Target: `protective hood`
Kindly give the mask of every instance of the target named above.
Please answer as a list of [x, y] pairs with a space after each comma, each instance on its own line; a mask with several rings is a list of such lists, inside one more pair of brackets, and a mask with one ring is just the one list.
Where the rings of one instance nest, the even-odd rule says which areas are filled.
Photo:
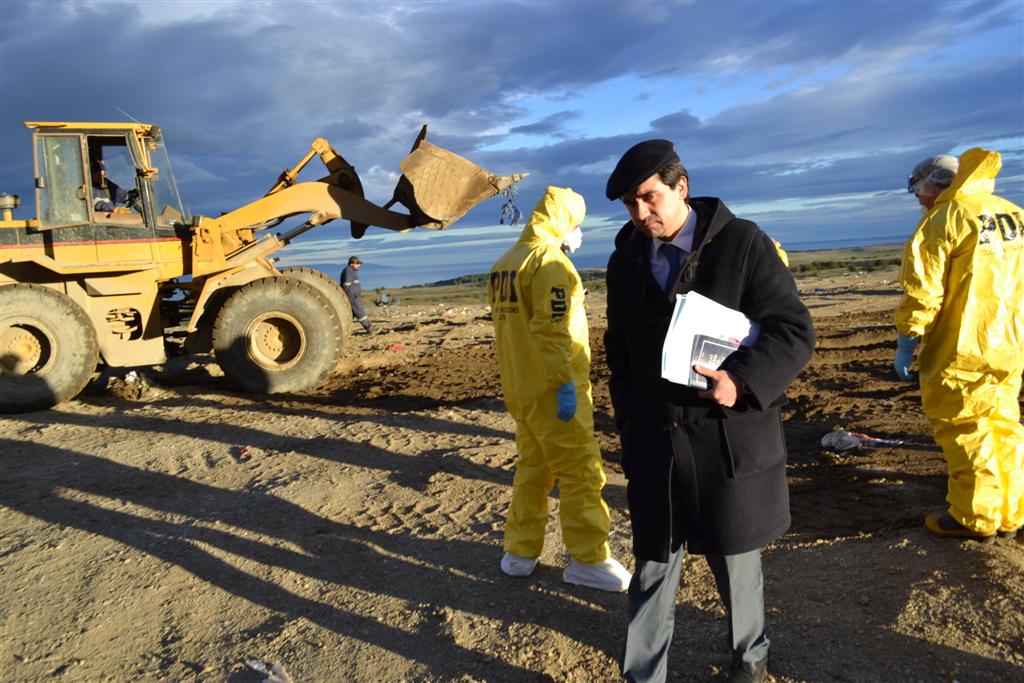
[[529, 221], [520, 237], [520, 242], [531, 243], [543, 242], [560, 245], [567, 234], [583, 221], [586, 211], [586, 206], [583, 197], [569, 188], [549, 186], [534, 208]]
[[936, 197], [936, 204], [973, 194], [982, 193], [993, 193], [995, 189], [995, 179], [1001, 169], [1001, 157], [998, 152], [977, 148], [972, 148], [960, 156], [958, 171], [950, 186]]

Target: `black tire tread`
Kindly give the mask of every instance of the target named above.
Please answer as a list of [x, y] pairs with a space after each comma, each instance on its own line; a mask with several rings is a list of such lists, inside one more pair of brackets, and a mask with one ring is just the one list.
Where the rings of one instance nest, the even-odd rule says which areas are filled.
[[339, 283], [333, 278], [324, 272], [310, 268], [296, 267], [287, 267], [280, 270], [282, 275], [300, 280], [325, 294], [336, 310], [342, 330], [342, 338], [346, 343], [351, 334], [353, 325], [351, 305], [347, 295]]
[[17, 283], [0, 287], [0, 320], [16, 316], [36, 317], [43, 326], [50, 326], [54, 331], [57, 342], [58, 366], [37, 381], [23, 378], [14, 378], [6, 373], [0, 373], [0, 412], [9, 413], [46, 409], [78, 396], [91, 379], [99, 361], [99, 351], [95, 331], [89, 317], [83, 309], [64, 293], [46, 286], [24, 283]]
[[[218, 362], [228, 378], [243, 390], [255, 393], [282, 393], [312, 389], [324, 383], [337, 364], [343, 345], [342, 331], [333, 307], [323, 294], [316, 289], [297, 279], [285, 277], [268, 277], [255, 280], [242, 286], [225, 301], [218, 314], [213, 328], [213, 349]], [[249, 320], [262, 312], [291, 308], [293, 313], [300, 309], [299, 322], [307, 329], [307, 337], [318, 342], [315, 357], [308, 354], [297, 366], [280, 372], [267, 373], [238, 350], [239, 330], [244, 328]]]

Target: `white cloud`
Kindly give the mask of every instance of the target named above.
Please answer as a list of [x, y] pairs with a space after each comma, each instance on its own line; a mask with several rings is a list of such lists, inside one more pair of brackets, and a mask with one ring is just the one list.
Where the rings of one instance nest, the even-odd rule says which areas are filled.
[[179, 184], [184, 185], [191, 183], [219, 181], [227, 180], [226, 178], [206, 170], [199, 165], [192, 159], [186, 156], [172, 154], [173, 173]]

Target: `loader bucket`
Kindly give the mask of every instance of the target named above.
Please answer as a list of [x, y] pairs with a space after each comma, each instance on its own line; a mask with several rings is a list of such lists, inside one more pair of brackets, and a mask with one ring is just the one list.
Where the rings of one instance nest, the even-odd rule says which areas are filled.
[[394, 190], [394, 199], [407, 208], [418, 227], [443, 228], [458, 220], [468, 211], [482, 201], [507, 189], [528, 174], [500, 176], [491, 173], [470, 161], [446, 149], [436, 146], [425, 140], [422, 131], [412, 151], [400, 164], [403, 174]]

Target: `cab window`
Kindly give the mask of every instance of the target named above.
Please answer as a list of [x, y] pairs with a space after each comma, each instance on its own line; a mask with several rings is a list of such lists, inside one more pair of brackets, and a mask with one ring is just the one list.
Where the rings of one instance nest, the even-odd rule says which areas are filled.
[[37, 214], [41, 230], [84, 224], [89, 221], [89, 199], [86, 192], [85, 166], [83, 162], [81, 141], [78, 135], [46, 135], [37, 137], [36, 156]]
[[140, 210], [142, 204], [128, 200], [130, 196], [138, 197], [136, 164], [128, 146], [127, 138], [123, 136], [91, 136], [86, 137], [89, 160], [91, 209], [94, 222], [98, 224], [120, 226], [142, 226], [145, 222]]

